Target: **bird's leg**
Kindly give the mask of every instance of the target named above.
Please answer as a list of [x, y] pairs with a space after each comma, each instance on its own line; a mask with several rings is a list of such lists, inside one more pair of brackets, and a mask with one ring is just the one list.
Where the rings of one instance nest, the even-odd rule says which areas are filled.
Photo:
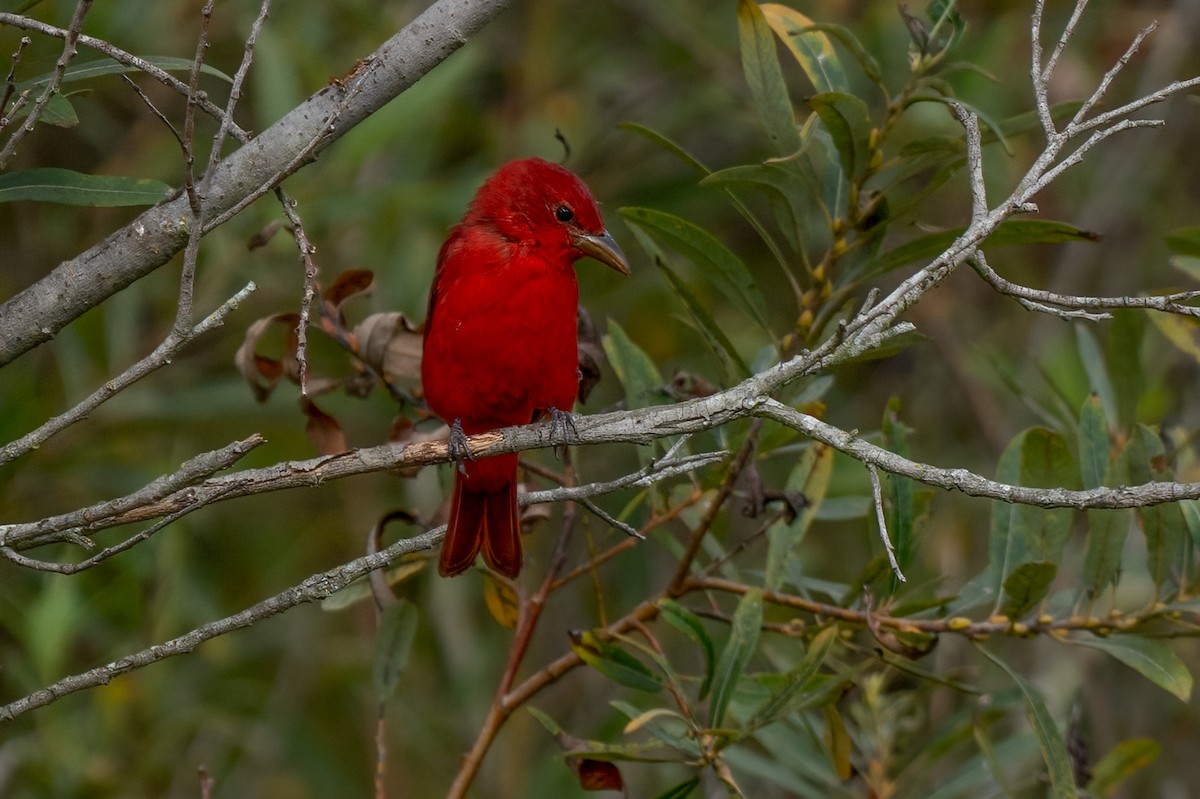
[[459, 472], [466, 476], [465, 460], [476, 460], [467, 442], [467, 437], [462, 427], [461, 419], [455, 419], [451, 426], [448, 442], [448, 449], [451, 458], [456, 465]]
[[550, 417], [550, 437], [552, 442], [557, 438], [563, 439], [555, 448], [556, 457], [562, 458], [560, 448], [565, 449], [566, 445], [565, 441], [569, 435], [579, 435], [574, 419], [574, 415], [568, 411], [564, 412], [552, 406], [547, 409]]

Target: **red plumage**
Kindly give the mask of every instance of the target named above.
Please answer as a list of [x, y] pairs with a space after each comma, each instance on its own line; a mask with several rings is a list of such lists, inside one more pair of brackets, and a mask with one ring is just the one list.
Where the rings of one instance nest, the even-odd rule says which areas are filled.
[[[579, 386], [576, 326], [578, 288], [573, 262], [588, 255], [626, 274], [629, 268], [620, 249], [606, 232], [597, 204], [583, 182], [567, 169], [535, 158], [505, 164], [481, 187], [463, 220], [454, 228], [440, 252], [429, 301], [422, 362], [423, 389], [428, 407], [448, 424], [458, 423], [466, 435], [532, 422], [554, 411], [570, 412]], [[439, 573], [448, 577], [469, 569], [479, 553], [496, 573], [516, 578], [522, 563], [516, 492], [517, 454], [464, 461], [456, 478], [448, 528], [439, 563]]]

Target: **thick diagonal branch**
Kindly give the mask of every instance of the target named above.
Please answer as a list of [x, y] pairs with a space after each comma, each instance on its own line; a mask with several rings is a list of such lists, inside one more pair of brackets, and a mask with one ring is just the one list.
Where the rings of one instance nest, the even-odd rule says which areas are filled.
[[[440, 0], [362, 61], [344, 80], [325, 87], [216, 166], [205, 205], [206, 232], [229, 218], [231, 210], [244, 207], [248, 198], [259, 196], [315, 158], [322, 150], [413, 84], [462, 45], [509, 4], [509, 0]], [[187, 244], [191, 216], [187, 198], [179, 192], [79, 256], [58, 266], [43, 278], [0, 306], [0, 367], [55, 336], [59, 330], [86, 311], [164, 264]]]

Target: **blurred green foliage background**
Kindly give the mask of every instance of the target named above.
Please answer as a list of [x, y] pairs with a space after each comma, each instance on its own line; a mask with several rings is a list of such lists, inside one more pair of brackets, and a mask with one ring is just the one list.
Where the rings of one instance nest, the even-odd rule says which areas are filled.
[[[717, 371], [659, 272], [647, 263], [615, 211], [630, 204], [676, 212], [710, 231], [757, 269], [775, 330], [788, 330], [796, 310], [756, 236], [714, 189], [699, 187], [691, 170], [618, 123], [635, 121], [672, 137], [713, 168], [760, 161], [769, 151], [744, 83], [733, 0], [521, 1], [422, 81], [288, 181], [325, 277], [356, 267], [376, 273], [376, 291], [350, 307], [352, 315], [397, 309], [420, 321], [438, 247], [485, 175], [508, 159], [530, 155], [561, 159], [556, 129], [571, 143], [568, 165], [588, 181], [635, 266], [628, 281], [581, 263], [581, 298], [598, 323], [615, 318], [667, 377], [678, 369], [717, 381]], [[369, 602], [337, 613], [308, 606], [0, 726], [0, 794], [7, 796], [198, 796], [201, 764], [215, 779], [214, 796], [362, 796], [372, 784], [376, 703], [370, 678], [376, 631]], [[4, 701], [227, 615], [364, 551], [366, 533], [382, 513], [401, 505], [428, 519], [440, 503], [447, 470], [428, 469], [412, 481], [382, 474], [213, 506], [173, 524], [149, 543], [80, 576], [62, 577], [0, 566], [0, 688]], [[30, 455], [0, 469], [0, 516], [5, 522], [37, 519], [133, 491], [193, 455], [260, 431], [270, 440], [244, 463], [255, 466], [314, 455], [289, 386], [256, 405], [232, 358], [251, 320], [298, 306], [303, 271], [286, 234], [251, 252], [246, 241], [281, 213], [268, 197], [203, 240], [197, 284], [197, 308], [204, 314], [252, 279], [261, 287], [225, 327], [195, 343], [184, 356]], [[1029, 314], [962, 270], [909, 314], [928, 340], [894, 357], [839, 369], [824, 418], [846, 429], [875, 430], [890, 396], [899, 396], [915, 459], [993, 474], [998, 453], [1018, 430], [1079, 408], [1091, 388], [1079, 353], [1081, 336], [1104, 344], [1117, 322], [1087, 327]], [[1038, 198], [1042, 213], [1104, 235], [1103, 243], [1011, 248], [992, 255], [992, 265], [1012, 280], [1090, 295], [1194, 285], [1171, 266], [1163, 235], [1200, 219], [1200, 159], [1194, 158], [1200, 111], [1193, 95], [1152, 110], [1170, 120], [1166, 129], [1120, 135]], [[397, 796], [439, 796], [476, 732], [503, 664], [510, 634], [490, 618], [474, 575], [447, 582], [425, 573], [401, 588], [422, 608], [415, 650], [388, 713], [389, 773]], [[0, 383], [0, 439], [12, 440], [72, 405], [157, 344], [172, 322], [179, 259], [105, 303], [5, 370]], [[1135, 735], [1159, 739], [1164, 755], [1127, 787], [1126, 796], [1184, 796], [1199, 778], [1200, 700], [1181, 703], [1110, 659], [1040, 641], [1013, 647], [1013, 658], [1046, 692], [1059, 719], [1081, 695], [1097, 752]], [[428, 5], [423, 2], [344, 0], [336, 3], [277, 3], [261, 39], [238, 121], [258, 132], [353, 65]], [[42, 126], [23, 144], [11, 169], [51, 166], [181, 183], [178, 145], [127, 86], [109, 77], [67, 86], [81, 123], [69, 128]], [[1088, 14], [1060, 69], [1056, 100], [1081, 97], [1152, 17], [1162, 25], [1114, 90], [1114, 102], [1200, 71], [1200, 14], [1194, 2], [1120, 2]], [[1030, 110], [1028, 4], [991, 2], [963, 8], [969, 27], [955, 58], [979, 66], [949, 76], [958, 94], [999, 119]], [[137, 209], [83, 209], [40, 203], [0, 203], [0, 297], [7, 298], [133, 218]], [[533, 719], [519, 713], [487, 758], [477, 796], [580, 796], [551, 739]], [[1140, 319], [1123, 323], [1142, 327], [1139, 417], [1187, 441], [1198, 425], [1197, 362]], [[95, 5], [84, 30], [138, 55], [193, 55], [199, 4], [125, 0]], [[938, 495], [921, 551], [923, 576], [952, 593], [985, 561], [988, 502]], [[794, 4], [810, 16], [850, 27], [890, 75], [905, 76], [908, 35], [893, 3], [832, 1]], [[534, 702], [568, 729], [596, 738], [618, 733], [601, 676], [581, 669]], [[805, 541], [805, 557], [832, 580], [850, 580], [871, 556], [873, 542], [863, 524], [830, 522]], [[336, 396], [323, 400], [356, 447], [383, 442], [396, 404], [378, 390], [365, 400]], [[651, 540], [612, 565], [610, 598], [636, 600], [671, 569], [671, 553]], [[566, 649], [566, 630], [599, 624], [593, 601], [586, 590], [550, 608], [529, 662], [541, 663]], [[208, 62], [232, 74], [258, 3], [218, 2]], [[961, 174], [897, 238], [965, 223], [969, 202]], [[992, 144], [986, 172], [996, 197], [1004, 195], [1039, 150], [1037, 137], [1022, 137], [1010, 155]], [[583, 480], [615, 476], [637, 466], [630, 447], [581, 452]], [[34, 36], [21, 61], [19, 78], [48, 72], [61, 49], [58, 41]], [[635, 796], [648, 796], [683, 777], [683, 770], [646, 766], [628, 771]], [[954, 128], [944, 108], [928, 105], [905, 119], [913, 134]], [[183, 100], [145, 78], [138, 82], [171, 119], [182, 119]], [[583, 412], [616, 408], [621, 388], [608, 372]], [[958, 642], [946, 641], [931, 658], [941, 674], [968, 663]], [[27, 13], [65, 26], [75, 4], [47, 0]], [[852, 468], [837, 468], [832, 494], [861, 492], [866, 477]], [[753, 356], [755, 334], [730, 318], [729, 335]], [[0, 53], [12, 53], [22, 32], [0, 26]], [[534, 560], [546, 558], [549, 534], [526, 539]], [[797, 103], [810, 91], [799, 70], [787, 71]], [[1048, 29], [1057, 33], [1070, 7], [1056, 2]], [[220, 99], [228, 84], [206, 77], [205, 89]], [[1181, 463], [1179, 479], [1199, 479], [1195, 464]], [[935, 692], [923, 714], [948, 712]], [[1194, 664], [1200, 652], [1190, 640], [1179, 649]], [[595, 528], [600, 543], [620, 534]], [[617, 513], [626, 496], [603, 503]], [[204, 146], [214, 128], [201, 119]]]

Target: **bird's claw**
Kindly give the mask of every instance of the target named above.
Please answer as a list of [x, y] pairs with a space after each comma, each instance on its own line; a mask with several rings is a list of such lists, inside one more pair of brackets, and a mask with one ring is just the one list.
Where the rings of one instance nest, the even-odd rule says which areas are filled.
[[573, 413], [562, 411], [552, 406], [547, 409], [550, 417], [550, 439], [552, 443], [559, 438], [559, 442], [555, 447], [556, 456], [561, 457], [560, 450], [565, 449], [568, 438], [579, 436]]
[[465, 465], [466, 460], [474, 460], [475, 457], [468, 444], [467, 437], [462, 427], [460, 419], [456, 419], [451, 426], [448, 442], [448, 449], [451, 458], [456, 465], [459, 472], [466, 476], [467, 472]]

